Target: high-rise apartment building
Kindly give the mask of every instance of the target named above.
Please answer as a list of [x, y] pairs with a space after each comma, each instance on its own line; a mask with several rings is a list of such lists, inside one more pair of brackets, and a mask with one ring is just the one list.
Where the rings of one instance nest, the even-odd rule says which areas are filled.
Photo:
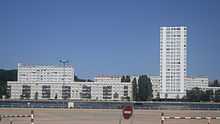
[[177, 27], [161, 27], [160, 30], [160, 67], [161, 87], [160, 91], [161, 89], [160, 96], [162, 98], [180, 98], [184, 96], [185, 94], [185, 78], [187, 75], [187, 27], [183, 26], [179, 26]]

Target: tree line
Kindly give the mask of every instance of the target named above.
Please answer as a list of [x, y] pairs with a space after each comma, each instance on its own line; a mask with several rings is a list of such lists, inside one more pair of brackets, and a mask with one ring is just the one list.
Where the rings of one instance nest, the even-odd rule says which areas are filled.
[[188, 101], [197, 102], [203, 102], [201, 101], [206, 102], [212, 101], [216, 102], [220, 102], [220, 90], [216, 90], [215, 92], [212, 90], [208, 90], [204, 91], [201, 89], [196, 87], [191, 90], [187, 90], [186, 97], [185, 99]]
[[124, 76], [124, 74], [121, 78], [121, 82], [131, 82], [130, 76], [128, 75]]
[[152, 84], [150, 78], [146, 75], [142, 75], [138, 77], [138, 81], [136, 78], [133, 79], [132, 84], [132, 90], [133, 100], [136, 101], [144, 101], [151, 100], [153, 96], [152, 95], [153, 90], [152, 89]]
[[7, 96], [7, 81], [16, 81], [17, 79], [17, 70], [6, 70], [0, 69], [0, 97], [1, 99], [3, 95], [6, 96]]
[[80, 78], [76, 75], [74, 75], [74, 81], [77, 82], [95, 82], [93, 80], [89, 79], [82, 79]]

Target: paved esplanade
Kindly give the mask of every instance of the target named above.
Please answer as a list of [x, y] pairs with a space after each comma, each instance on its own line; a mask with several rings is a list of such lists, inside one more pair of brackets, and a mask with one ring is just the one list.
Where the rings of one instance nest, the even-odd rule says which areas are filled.
[[[89, 109], [38, 109], [34, 109], [35, 117], [35, 123], [38, 124], [118, 124], [119, 119], [121, 112], [121, 110], [117, 109], [112, 110], [102, 109], [97, 110], [93, 109], [87, 110]], [[220, 115], [220, 111], [202, 111], [180, 110], [164, 110], [162, 111], [158, 110], [135, 110], [134, 113], [134, 117], [133, 124], [160, 124], [161, 111], [172, 116], [204, 116], [202, 117], [209, 116], [218, 116]], [[207, 124], [207, 120], [167, 120], [165, 124], [178, 124], [187, 124], [191, 123], [196, 124]], [[0, 113], [3, 114], [26, 114], [30, 113], [30, 109], [9, 109], [3, 108], [5, 109], [0, 109]], [[30, 124], [30, 119], [23, 119], [17, 118], [12, 121], [16, 124]], [[3, 120], [2, 120], [1, 124], [8, 124], [10, 120], [5, 119]], [[220, 120], [212, 120], [211, 124], [219, 124]], [[130, 124], [130, 122], [128, 121], [122, 121], [122, 124]]]

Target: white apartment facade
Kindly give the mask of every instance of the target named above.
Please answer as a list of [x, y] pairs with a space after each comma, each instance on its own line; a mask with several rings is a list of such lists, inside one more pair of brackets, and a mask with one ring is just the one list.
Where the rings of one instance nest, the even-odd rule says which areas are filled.
[[207, 76], [203, 76], [191, 77], [187, 76], [189, 77], [185, 77], [185, 82], [186, 80], [185, 86], [186, 84], [186, 90], [191, 90], [196, 87], [199, 88], [204, 89], [208, 88], [209, 81]]
[[72, 66], [70, 65], [63, 66], [45, 65], [34, 65], [22, 64], [18, 64], [18, 81], [22, 83], [35, 82], [62, 82], [66, 83], [71, 82], [74, 80], [74, 70]]
[[180, 27], [161, 27], [160, 30], [160, 75], [161, 81], [160, 98], [168, 98], [173, 99], [178, 97], [181, 98], [186, 94], [185, 89], [185, 78], [187, 74], [187, 27], [183, 26], [178, 26]]
[[132, 99], [132, 87], [131, 83], [125, 82], [121, 82], [121, 76], [100, 76], [96, 77], [94, 82], [74, 82], [74, 70], [72, 66], [68, 65], [64, 66], [44, 65], [30, 65], [18, 64], [18, 81], [8, 81], [8, 90], [11, 99], [75, 99], [98, 100], [125, 100]]
[[[193, 90], [191, 89], [196, 87], [200, 88], [205, 91], [205, 90], [214, 89], [214, 88], [208, 86], [209, 82], [209, 80], [207, 76], [199, 76], [191, 77], [193, 76], [189, 76], [185, 77], [185, 82], [184, 87], [185, 85], [185, 91], [188, 90]], [[160, 99], [161, 80], [160, 82], [161, 79], [160, 76], [155, 75], [151, 75], [150, 78], [151, 80], [153, 93], [151, 94], [153, 94], [153, 98], [156, 99], [159, 97]], [[218, 89], [220, 89], [219, 87]]]
[[18, 80], [16, 81], [8, 81], [8, 90], [10, 90], [10, 95], [12, 99], [19, 99], [21, 98], [34, 99], [35, 97], [44, 99], [48, 99], [56, 97], [59, 99], [64, 98], [69, 98], [70, 89], [69, 85], [73, 84], [74, 78], [74, 70], [72, 66], [68, 65], [64, 66], [44, 65], [34, 65], [22, 64], [18, 64], [18, 75], [17, 73]]
[[150, 76], [150, 78], [152, 85], [152, 90], [153, 90], [152, 94], [154, 99], [160, 98], [160, 86], [161, 88], [160, 82], [161, 78], [160, 80], [160, 76], [152, 75], [154, 76]]

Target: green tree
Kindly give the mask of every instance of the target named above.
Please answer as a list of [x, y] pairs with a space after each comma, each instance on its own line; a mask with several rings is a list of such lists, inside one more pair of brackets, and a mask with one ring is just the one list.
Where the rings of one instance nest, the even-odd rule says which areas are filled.
[[220, 102], [220, 90], [216, 90], [215, 93], [215, 100], [216, 102]]
[[187, 93], [187, 99], [190, 101], [196, 102], [200, 102], [202, 99], [201, 100], [203, 92], [200, 88], [196, 87], [191, 90], [188, 90]]
[[82, 79], [80, 78], [76, 75], [74, 75], [74, 81], [77, 82], [95, 82], [93, 80], [89, 79]]
[[125, 77], [124, 74], [121, 78], [121, 82], [125, 82]]
[[131, 76], [126, 75], [125, 78], [125, 82], [131, 82], [130, 77]]
[[1, 99], [2, 95], [8, 96], [7, 91], [7, 81], [17, 81], [17, 70], [0, 70], [0, 97]]
[[196, 102], [205, 101], [210, 101], [214, 100], [214, 96], [213, 98], [214, 95], [213, 90], [208, 90], [204, 91], [201, 89], [196, 87], [191, 90], [189, 90], [187, 91], [187, 95], [186, 97], [188, 101]]
[[35, 100], [38, 100], [38, 92], [35, 92], [35, 98], [34, 96]]
[[213, 90], [207, 90], [202, 92], [201, 100], [204, 101], [210, 101], [214, 99], [212, 99], [213, 95]]
[[135, 77], [132, 82], [132, 93], [133, 101], [136, 101], [137, 99], [137, 81]]
[[139, 77], [138, 82], [138, 100], [142, 101], [151, 100], [152, 98], [152, 86], [150, 78], [149, 79], [147, 75], [143, 75]]
[[56, 92], [54, 99], [56, 100], [58, 97], [58, 96]]
[[220, 85], [218, 81], [219, 80], [214, 80], [213, 86], [216, 87], [220, 87]]

